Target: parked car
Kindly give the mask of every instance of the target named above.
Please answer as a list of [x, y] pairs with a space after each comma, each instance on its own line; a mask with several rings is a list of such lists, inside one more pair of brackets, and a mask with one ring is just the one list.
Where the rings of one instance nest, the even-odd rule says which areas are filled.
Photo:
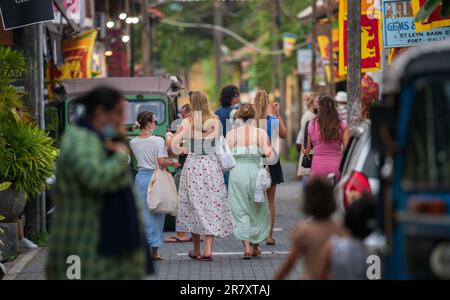
[[355, 192], [361, 193], [368, 192], [376, 196], [379, 192], [380, 186], [380, 182], [378, 174], [379, 170], [379, 157], [378, 153], [371, 145], [371, 138], [370, 121], [365, 121], [361, 126], [352, 133], [348, 146], [342, 158], [340, 169], [341, 176], [335, 186], [334, 192], [337, 203], [338, 212], [343, 213], [349, 205], [351, 200], [350, 193]]

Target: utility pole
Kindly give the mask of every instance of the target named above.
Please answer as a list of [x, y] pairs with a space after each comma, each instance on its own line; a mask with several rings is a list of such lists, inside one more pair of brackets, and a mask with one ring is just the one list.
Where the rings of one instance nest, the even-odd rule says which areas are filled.
[[330, 96], [334, 96], [335, 95], [335, 91], [334, 64], [334, 59], [333, 55], [334, 55], [332, 29], [333, 31], [333, 18], [332, 5], [332, 1], [328, 0], [327, 1], [326, 3], [327, 7], [327, 16], [329, 27], [328, 33], [329, 49], [329, 66], [330, 70], [329, 87], [329, 92]]
[[[24, 28], [24, 52], [27, 59], [27, 71], [25, 74], [25, 89], [26, 93], [24, 101], [26, 106], [29, 110], [31, 118], [38, 124], [41, 129], [45, 129], [44, 110], [44, 81], [43, 58], [43, 26], [41, 23], [28, 26]], [[27, 226], [32, 233], [46, 232], [46, 219], [45, 192], [40, 196], [29, 200], [27, 208]]]
[[348, 104], [348, 117], [350, 129], [355, 129], [360, 123], [360, 94], [361, 72], [361, 0], [347, 0], [347, 55], [348, 69], [347, 82]]
[[151, 26], [150, 17], [148, 11], [149, 4], [149, 0], [141, 0], [142, 7], [141, 11], [142, 19], [142, 53], [143, 75], [146, 76], [150, 76], [152, 72], [151, 67], [151, 53], [150, 48]]
[[[279, 90], [280, 102], [280, 112], [285, 119], [285, 96], [286, 94], [282, 69], [282, 54], [278, 54], [273, 57], [274, 61], [274, 70], [276, 73], [276, 81], [275, 86], [277, 86]], [[272, 11], [272, 16], [274, 28], [274, 33], [275, 39], [273, 43], [273, 50], [282, 49], [283, 45], [282, 41], [279, 39], [279, 35], [281, 24], [281, 9], [280, 4], [278, 0], [274, 1], [275, 8]]]
[[312, 53], [311, 66], [311, 89], [312, 91], [316, 91], [317, 86], [316, 79], [316, 57], [315, 44], [317, 39], [317, 35], [316, 24], [315, 25], [316, 19], [316, 0], [312, 0], [312, 34], [311, 49]]
[[[216, 80], [216, 84], [219, 89], [222, 82], [222, 74], [221, 59], [222, 53], [221, 47], [223, 44], [223, 33], [215, 29], [213, 33], [214, 37], [215, 57]], [[215, 1], [213, 5], [214, 5], [214, 25], [223, 27], [223, 12], [222, 1]]]

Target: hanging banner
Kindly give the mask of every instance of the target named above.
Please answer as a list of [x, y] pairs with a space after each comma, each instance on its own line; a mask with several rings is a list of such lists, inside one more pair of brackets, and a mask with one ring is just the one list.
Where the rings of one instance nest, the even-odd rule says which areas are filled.
[[[361, 7], [361, 72], [369, 72], [381, 70], [382, 42], [382, 32], [381, 11], [376, 8], [373, 0], [361, 0]], [[347, 74], [347, 0], [340, 0], [339, 5], [339, 75], [343, 76]]]
[[[322, 59], [326, 77], [327, 81], [331, 80], [330, 62], [329, 49], [329, 41], [328, 36], [324, 35], [319, 35], [317, 38], [318, 45], [319, 47], [319, 51]], [[338, 82], [342, 81], [346, 79], [344, 76], [340, 76], [338, 70], [336, 63], [333, 68], [334, 74], [334, 82]], [[337, 62], [338, 58], [338, 48], [333, 47], [333, 56], [334, 62]]]
[[4, 29], [8, 30], [53, 20], [54, 18], [52, 0], [2, 0], [0, 3], [0, 11]]
[[80, 34], [63, 42], [64, 64], [59, 67], [52, 65], [49, 69], [47, 74], [48, 79], [53, 80], [58, 80], [58, 81], [75, 78], [92, 78], [92, 54], [97, 34], [97, 30], [95, 29]]
[[[450, 26], [450, 17], [448, 17], [444, 18], [440, 16], [440, 12], [441, 6], [439, 6], [431, 15], [426, 22], [415, 22], [415, 28], [417, 32], [421, 32], [433, 29], [433, 28], [437, 28]], [[417, 14], [425, 4], [428, 0], [411, 0], [413, 15], [416, 16]], [[449, 0], [445, 0], [443, 1], [447, 1]]]
[[295, 34], [291, 33], [285, 33], [283, 36], [283, 50], [286, 57], [290, 57], [291, 56], [295, 46], [297, 37]]
[[411, 0], [388, 0], [383, 2], [383, 44], [385, 48], [393, 48], [414, 46], [431, 42], [450, 39], [450, 27], [435, 28], [427, 31], [417, 32], [416, 29], [413, 12], [411, 4]]

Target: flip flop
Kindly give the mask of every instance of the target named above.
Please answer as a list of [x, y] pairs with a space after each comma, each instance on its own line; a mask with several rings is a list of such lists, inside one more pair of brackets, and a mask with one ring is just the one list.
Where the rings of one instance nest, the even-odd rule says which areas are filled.
[[160, 256], [156, 256], [151, 258], [153, 262], [154, 261], [160, 261], [164, 260], [164, 258]]
[[270, 240], [266, 241], [266, 245], [270, 246], [274, 246], [276, 243], [275, 244], [275, 239], [272, 239], [272, 241], [268, 241]]
[[212, 255], [208, 256], [200, 255], [202, 256], [197, 257], [197, 260], [202, 261], [211, 261], [213, 260]]
[[165, 239], [164, 243], [181, 243], [192, 242], [192, 238], [186, 239], [182, 239], [176, 236], [172, 236], [174, 237], [170, 237], [169, 239]]
[[262, 254], [262, 250], [261, 247], [258, 247], [258, 252], [255, 254], [252, 249], [252, 253], [251, 256], [253, 257], [257, 257], [261, 255]]
[[247, 253], [244, 253], [243, 257], [241, 258], [244, 260], [250, 260], [252, 258], [251, 254]]
[[196, 256], [193, 254], [194, 252], [195, 251], [191, 250], [188, 252], [188, 256], [193, 259], [195, 260], [198, 259], [198, 256]]

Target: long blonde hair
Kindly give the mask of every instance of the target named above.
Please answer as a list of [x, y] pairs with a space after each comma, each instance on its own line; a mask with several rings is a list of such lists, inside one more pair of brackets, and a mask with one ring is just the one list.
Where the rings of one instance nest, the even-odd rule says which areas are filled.
[[[215, 120], [215, 116], [211, 110], [209, 104], [208, 99], [205, 93], [201, 91], [195, 91], [190, 93], [191, 114], [189, 118], [195, 130], [199, 131], [203, 131], [206, 123], [208, 122], [208, 124], [213, 120]], [[199, 114], [195, 112], [201, 112], [202, 124], [194, 119], [196, 114]]]
[[269, 97], [268, 93], [264, 90], [258, 90], [255, 97], [254, 102], [254, 107], [256, 112], [256, 116], [255, 118], [259, 124], [261, 120], [266, 120], [268, 116], [267, 112], [270, 104]]

